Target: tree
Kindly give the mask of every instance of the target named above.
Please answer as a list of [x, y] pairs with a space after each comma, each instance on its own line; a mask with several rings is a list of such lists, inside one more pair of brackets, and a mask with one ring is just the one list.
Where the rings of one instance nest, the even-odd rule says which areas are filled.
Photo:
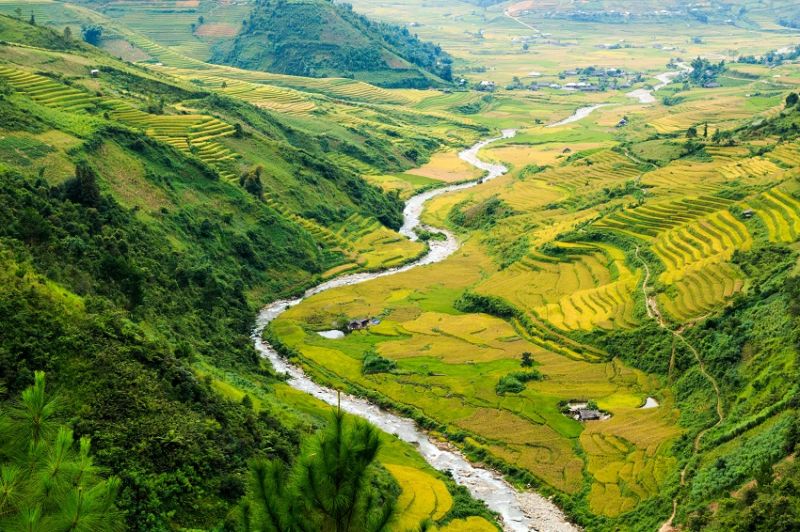
[[31, 10], [31, 15], [29, 20], [29, 24], [34, 26], [36, 25], [36, 21], [34, 12], [32, 11]]
[[708, 124], [707, 122], [704, 124], [703, 135], [704, 138], [708, 138]]
[[260, 199], [263, 197], [263, 193], [264, 187], [261, 178], [263, 171], [263, 166], [257, 166], [252, 169], [244, 173], [240, 176], [239, 183], [247, 192]]
[[76, 203], [89, 207], [99, 208], [101, 201], [101, 195], [97, 180], [97, 176], [94, 170], [87, 161], [83, 160], [78, 162], [76, 166], [75, 177], [66, 182], [64, 185], [67, 198]]
[[101, 531], [122, 529], [122, 519], [114, 504], [120, 483], [116, 478], [102, 479], [100, 470], [89, 455], [90, 439], [82, 437], [76, 450], [72, 431], [56, 422], [59, 402], [46, 393], [44, 372], [36, 372], [33, 385], [23, 391], [20, 401], [0, 415], [0, 530], [24, 530]]
[[689, 138], [696, 138], [698, 133], [696, 126], [692, 126], [687, 129], [686, 133], [686, 137]]
[[521, 366], [524, 367], [532, 367], [533, 365], [533, 361], [532, 354], [529, 352], [523, 352], [521, 356]]
[[95, 46], [99, 46], [101, 42], [103, 30], [101, 26], [97, 25], [92, 25], [88, 26], [84, 26], [82, 29], [82, 35], [84, 40], [88, 43]]
[[786, 102], [786, 108], [788, 108], [796, 106], [800, 100], [800, 95], [799, 97], [797, 93], [793, 92], [786, 97], [785, 104]]
[[287, 530], [337, 532], [378, 532], [385, 530], [394, 512], [394, 504], [399, 493], [398, 485], [376, 460], [380, 444], [379, 432], [375, 427], [362, 420], [345, 417], [344, 413], [338, 410], [331, 415], [327, 426], [308, 441], [293, 467], [289, 471], [281, 461], [256, 462], [251, 469], [251, 480], [246, 501], [241, 508], [242, 527], [247, 531], [282, 531]]
[[14, 13], [15, 13], [17, 19], [21, 20], [22, 18], [22, 9], [19, 7], [18, 7], [14, 9]]
[[63, 31], [63, 36], [64, 40], [69, 41], [73, 40], [73, 36], [71, 28], [68, 26], [66, 26]]

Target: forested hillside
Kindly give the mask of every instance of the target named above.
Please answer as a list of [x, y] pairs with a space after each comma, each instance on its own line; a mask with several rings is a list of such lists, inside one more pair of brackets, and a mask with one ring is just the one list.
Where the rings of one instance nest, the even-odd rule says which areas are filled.
[[385, 87], [405, 87], [422, 88], [444, 84], [452, 80], [451, 59], [439, 46], [420, 40], [407, 29], [390, 24], [375, 22], [353, 11], [351, 5], [323, 0], [260, 0], [255, 3], [248, 19], [244, 21], [241, 31], [232, 43], [222, 43], [211, 61], [247, 68], [300, 76], [323, 77], [351, 77]]

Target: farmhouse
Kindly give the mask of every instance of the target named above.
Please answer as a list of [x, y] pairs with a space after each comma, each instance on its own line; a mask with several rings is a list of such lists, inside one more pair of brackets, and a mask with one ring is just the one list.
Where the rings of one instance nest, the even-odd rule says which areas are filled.
[[358, 319], [350, 321], [347, 326], [348, 331], [354, 331], [367, 329], [369, 327], [370, 321], [367, 317], [362, 319]]
[[493, 92], [496, 88], [496, 83], [492, 81], [484, 80], [478, 84], [478, 90], [490, 92]]
[[93, 77], [99, 77], [100, 73], [101, 72], [97, 69], [93, 69], [90, 71], [90, 75]]
[[579, 421], [583, 421], [598, 420], [602, 419], [602, 413], [597, 410], [594, 410], [585, 408], [581, 408], [576, 411], [574, 415], [574, 418]]

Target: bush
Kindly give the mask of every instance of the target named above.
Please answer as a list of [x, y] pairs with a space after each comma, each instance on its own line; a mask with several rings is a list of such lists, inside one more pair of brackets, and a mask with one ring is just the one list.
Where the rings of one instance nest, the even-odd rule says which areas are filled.
[[534, 381], [538, 381], [543, 379], [543, 375], [538, 370], [532, 370], [524, 372], [513, 372], [501, 378], [496, 386], [496, 391], [497, 395], [503, 395], [507, 393], [520, 393], [525, 390], [527, 382]]
[[382, 373], [388, 373], [396, 369], [396, 363], [389, 359], [383, 357], [373, 352], [365, 354], [362, 365], [362, 373], [366, 375]]

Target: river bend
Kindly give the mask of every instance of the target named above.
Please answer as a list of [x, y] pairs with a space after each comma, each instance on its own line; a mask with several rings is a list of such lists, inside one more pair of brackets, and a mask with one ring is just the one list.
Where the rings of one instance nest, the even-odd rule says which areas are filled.
[[[472, 496], [485, 502], [487, 506], [501, 516], [504, 530], [515, 532], [535, 530], [546, 532], [576, 531], [575, 526], [569, 523], [561, 510], [549, 500], [533, 492], [520, 492], [507, 483], [499, 472], [472, 464], [455, 448], [432, 439], [411, 420], [379, 408], [364, 399], [343, 394], [340, 399], [342, 409], [351, 414], [364, 418], [381, 429], [415, 446], [428, 463], [440, 471], [450, 471], [454, 480], [469, 489]], [[429, 251], [419, 259], [406, 265], [378, 272], [346, 275], [322, 283], [309, 289], [301, 297], [276, 301], [263, 308], [259, 314], [252, 336], [257, 352], [271, 362], [276, 372], [288, 375], [287, 383], [294, 388], [309, 394], [331, 405], [337, 405], [337, 391], [317, 384], [298, 367], [290, 363], [262, 338], [264, 328], [289, 308], [318, 293], [340, 287], [357, 284], [442, 261], [455, 252], [460, 245], [456, 237], [448, 231], [422, 225], [420, 218], [427, 201], [441, 195], [473, 187], [505, 174], [508, 170], [504, 165], [486, 163], [478, 158], [478, 151], [496, 141], [513, 137], [516, 130], [503, 130], [501, 136], [481, 141], [458, 155], [462, 160], [486, 172], [483, 178], [476, 181], [448, 186], [420, 193], [407, 201], [404, 211], [404, 221], [400, 233], [413, 240], [418, 239], [414, 229], [421, 228], [445, 234], [446, 240], [429, 240]]]

